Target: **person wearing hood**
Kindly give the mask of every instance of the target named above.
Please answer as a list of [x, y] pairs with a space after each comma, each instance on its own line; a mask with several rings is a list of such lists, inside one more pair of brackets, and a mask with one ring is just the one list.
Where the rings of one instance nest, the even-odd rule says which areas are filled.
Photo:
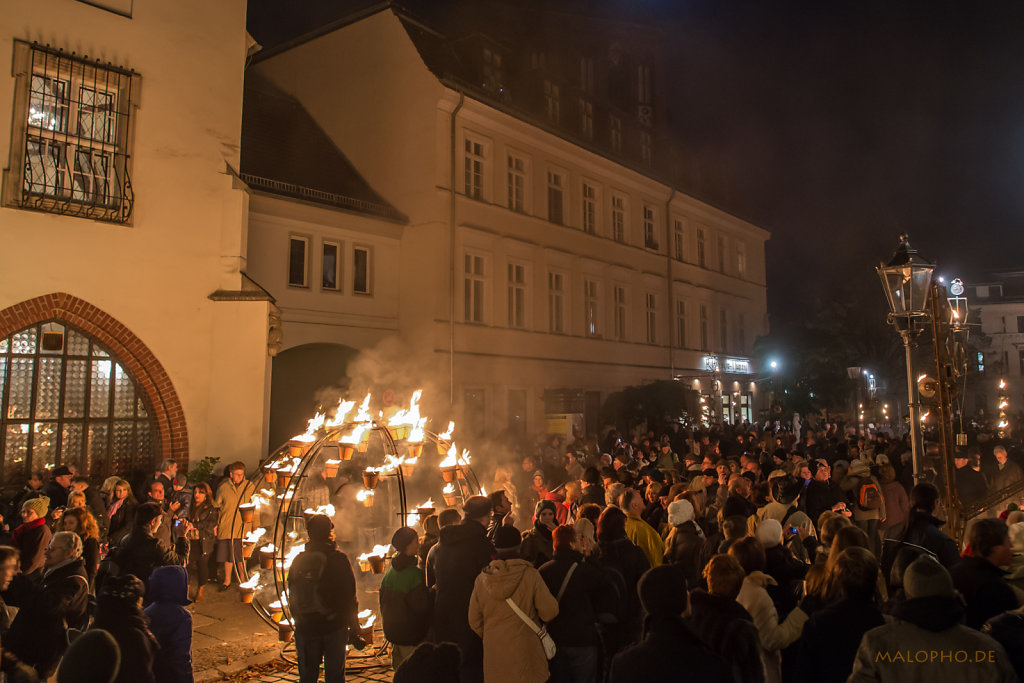
[[[551, 665], [551, 683], [596, 682], [600, 668], [600, 637], [596, 624], [612, 622], [614, 590], [610, 580], [593, 563], [587, 562], [585, 554], [591, 547], [574, 526], [563, 525], [554, 530], [554, 558], [540, 567], [540, 574], [548, 589], [558, 602], [558, 616], [548, 624], [548, 631], [558, 647]], [[576, 524], [589, 525], [589, 520], [582, 520]]]
[[44, 496], [25, 500], [21, 505], [20, 512], [23, 523], [14, 529], [12, 536], [12, 546], [18, 549], [20, 554], [20, 565], [21, 573], [29, 577], [35, 576], [42, 571], [45, 563], [45, 551], [51, 541], [52, 535], [50, 528], [46, 523], [46, 517], [49, 506], [49, 498]]
[[729, 554], [736, 558], [747, 574], [737, 600], [750, 614], [758, 631], [761, 644], [767, 683], [780, 683], [782, 679], [780, 652], [799, 638], [808, 616], [798, 605], [781, 622], [775, 606], [767, 590], [769, 586], [777, 585], [773, 578], [764, 573], [766, 559], [764, 547], [757, 538], [746, 537], [739, 540], [730, 547]]
[[193, 683], [192, 656], [192, 614], [184, 607], [190, 603], [187, 597], [188, 587], [188, 571], [182, 566], [165, 566], [154, 569], [149, 580], [149, 596], [152, 602], [143, 612], [149, 618], [150, 629], [160, 646], [155, 658], [154, 671], [156, 683]]
[[[539, 629], [538, 621], [549, 622], [559, 614], [558, 603], [531, 562], [520, 558], [521, 537], [514, 529], [503, 527], [495, 535], [496, 558], [476, 577], [469, 604], [469, 625], [483, 641], [483, 659], [484, 679], [489, 683], [542, 683], [548, 680], [549, 673], [545, 651], [535, 631], [526, 622], [527, 618]], [[512, 602], [525, 615], [525, 619], [514, 610], [508, 601]]]
[[391, 544], [397, 552], [391, 559], [391, 566], [384, 576], [379, 590], [380, 612], [384, 634], [392, 644], [392, 667], [396, 670], [412, 653], [425, 638], [430, 624], [432, 607], [432, 595], [426, 586], [424, 572], [417, 565], [420, 541], [416, 531], [408, 527], [401, 527], [392, 535]]
[[686, 580], [687, 587], [691, 590], [699, 586], [701, 569], [700, 557], [705, 541], [701, 530], [694, 520], [694, 507], [687, 499], [678, 499], [669, 504], [667, 511], [670, 529], [665, 540], [664, 560], [666, 564], [678, 565]]
[[[435, 601], [433, 625], [435, 642], [453, 642], [459, 645], [462, 654], [461, 671], [463, 683], [483, 682], [483, 653], [480, 638], [470, 627], [467, 615], [477, 576], [490, 563], [495, 548], [485, 535], [491, 512], [491, 503], [486, 497], [472, 496], [463, 505], [465, 517], [461, 523], [441, 527], [438, 544], [430, 551], [434, 556]], [[519, 532], [512, 527], [502, 527], [498, 530], [511, 529], [519, 539]]]
[[987, 518], [974, 521], [969, 533], [969, 544], [970, 554], [964, 556], [950, 571], [954, 585], [966, 602], [966, 626], [980, 630], [986, 621], [1006, 611], [1016, 609], [1020, 604], [1014, 591], [1005, 579], [1006, 572], [1001, 568], [1012, 563], [1012, 547], [1007, 526], [1003, 520], [995, 518]]
[[814, 612], [805, 624], [799, 644], [796, 672], [796, 683], [844, 683], [849, 675], [863, 635], [869, 630], [885, 623], [876, 601], [876, 587], [879, 570], [878, 560], [867, 549], [854, 546], [842, 551], [833, 569], [832, 580], [839, 594], [839, 599], [824, 609]]
[[544, 499], [536, 504], [534, 514], [534, 525], [532, 529], [522, 534], [522, 547], [520, 553], [521, 558], [532, 562], [536, 569], [553, 558], [553, 542], [552, 533], [556, 526], [557, 506], [552, 500]]
[[89, 586], [82, 556], [82, 541], [74, 532], [59, 532], [52, 537], [46, 549], [44, 570], [39, 581], [11, 603], [20, 608], [4, 641], [4, 646], [23, 662], [33, 667], [43, 681], [54, 673], [60, 658], [67, 646], [67, 627], [80, 628], [84, 626], [87, 616]]
[[104, 583], [97, 599], [96, 617], [90, 630], [101, 629], [109, 633], [117, 643], [121, 656], [120, 666], [114, 683], [156, 683], [154, 667], [160, 647], [148, 626], [148, 620], [141, 608], [146, 585], [133, 574], [109, 577]]
[[644, 574], [638, 585], [638, 595], [645, 614], [643, 640], [617, 654], [613, 660], [609, 679], [610, 683], [648, 683], [652, 681], [689, 680], [705, 683], [724, 683], [733, 681], [733, 670], [728, 662], [716, 654], [687, 627], [681, 615], [687, 609], [687, 595], [684, 583], [679, 580], [678, 570], [671, 566], [660, 566], [651, 569]]
[[860, 642], [847, 683], [983, 683], [1010, 683], [1018, 681], [1005, 649], [994, 639], [963, 624], [965, 613], [963, 603], [955, 591], [952, 579], [944, 567], [929, 556], [923, 555], [909, 565], [903, 579], [906, 600], [896, 605], [892, 614], [893, 620], [866, 632]]
[[776, 585], [766, 587], [779, 615], [783, 619], [797, 604], [797, 595], [807, 573], [808, 565], [794, 558], [785, 545], [783, 528], [777, 520], [770, 518], [762, 521], [757, 525], [755, 536], [765, 548], [765, 573], [775, 581]]

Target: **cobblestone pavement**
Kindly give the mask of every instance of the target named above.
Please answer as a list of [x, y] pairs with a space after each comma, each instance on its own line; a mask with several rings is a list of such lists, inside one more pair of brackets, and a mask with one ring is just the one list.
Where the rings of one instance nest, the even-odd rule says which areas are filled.
[[[393, 679], [393, 672], [390, 666], [390, 657], [384, 653], [379, 657], [357, 654], [349, 656], [346, 671], [346, 683], [390, 683]], [[298, 673], [294, 665], [280, 658], [266, 664], [252, 667], [225, 680], [234, 681], [248, 681], [252, 683], [295, 683], [299, 680]]]

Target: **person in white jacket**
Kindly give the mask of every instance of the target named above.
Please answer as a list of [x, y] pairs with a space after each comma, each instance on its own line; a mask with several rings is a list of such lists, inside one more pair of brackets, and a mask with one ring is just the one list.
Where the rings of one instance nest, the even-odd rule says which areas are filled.
[[760, 541], [752, 537], [744, 537], [730, 546], [729, 553], [737, 559], [747, 574], [736, 600], [750, 613], [759, 635], [766, 674], [766, 683], [782, 683], [780, 651], [797, 640], [809, 616], [799, 607], [794, 608], [780, 624], [776, 609], [766, 589], [770, 585], [777, 585], [774, 579], [763, 572], [765, 565], [765, 549]]

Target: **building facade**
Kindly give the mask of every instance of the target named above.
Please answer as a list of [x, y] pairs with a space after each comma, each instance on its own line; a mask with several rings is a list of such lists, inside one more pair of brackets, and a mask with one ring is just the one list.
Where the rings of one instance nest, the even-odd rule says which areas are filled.
[[[973, 414], [981, 411], [990, 416], [997, 415], [1000, 395], [1008, 397], [1010, 414], [1018, 416], [1024, 408], [1024, 271], [1006, 271], [992, 274], [985, 282], [967, 284], [965, 291], [972, 321], [980, 320], [980, 330], [972, 330], [972, 357], [967, 360], [977, 372], [968, 393], [968, 408]], [[1001, 379], [1008, 385], [1001, 391], [998, 385]]]
[[0, 272], [0, 481], [15, 485], [30, 472], [68, 463], [93, 476], [149, 476], [160, 459], [173, 457], [182, 464], [205, 457], [254, 462], [266, 451], [265, 418], [268, 411], [268, 325], [272, 304], [268, 294], [246, 277], [248, 192], [237, 176], [244, 68], [248, 47], [244, 0], [162, 2], [158, 0], [15, 0], [5, 3], [0, 28], [0, 128], [0, 155], [5, 161], [2, 180]]
[[[566, 46], [562, 29], [553, 25], [531, 45], [511, 48], [496, 28], [491, 36], [479, 29], [450, 36], [390, 6], [375, 8], [293, 42], [258, 54], [247, 74], [292, 97], [383, 203], [402, 213], [400, 231], [392, 220], [339, 208], [285, 208], [280, 199], [253, 200], [249, 262], [282, 307], [285, 350], [277, 361], [311, 343], [328, 343], [364, 351], [393, 338], [414, 369], [398, 373], [412, 385], [425, 383], [468, 420], [471, 432], [542, 431], [546, 415], [585, 414], [592, 428], [602, 399], [625, 386], [672, 378], [688, 383], [704, 400], [710, 421], [756, 419], [751, 346], [766, 329], [764, 246], [768, 232], [680, 191], [671, 174], [676, 155], [664, 130], [668, 115], [658, 98], [669, 79], [653, 69], [657, 56], [639, 35], [608, 48], [596, 24], [589, 45]], [[320, 265], [334, 244], [343, 244], [344, 264], [356, 269], [357, 243], [369, 249], [363, 260], [375, 274], [371, 291], [341, 293], [290, 275], [291, 254], [311, 253]], [[310, 178], [304, 190], [306, 202], [325, 190], [324, 180]], [[321, 265], [300, 266], [322, 279]]]

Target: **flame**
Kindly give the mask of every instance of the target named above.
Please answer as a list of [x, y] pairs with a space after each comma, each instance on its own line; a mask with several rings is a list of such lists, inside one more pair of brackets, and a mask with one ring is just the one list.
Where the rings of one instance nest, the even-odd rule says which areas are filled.
[[264, 536], [267, 530], [266, 528], [258, 528], [250, 532], [242, 541], [246, 543], [251, 543], [255, 544]]
[[1006, 387], [1006, 383], [1004, 379], [1000, 379], [999, 385], [999, 389], [1005, 389]]
[[276, 496], [276, 492], [269, 489], [261, 489], [259, 492], [263, 497], [267, 499], [267, 503], [268, 501]]
[[334, 417], [330, 419], [325, 423], [327, 427], [334, 427], [339, 426], [345, 423], [345, 418], [355, 405], [355, 401], [351, 401], [340, 399]]
[[1001, 420], [998, 424], [998, 428], [1004, 429], [1009, 426], [1009, 422], [1005, 420]]
[[413, 425], [409, 433], [407, 440], [408, 443], [419, 443], [423, 441], [425, 435], [424, 428], [428, 418], [419, 418]]
[[371, 394], [368, 392], [358, 409], [357, 415], [355, 417], [353, 421], [369, 423], [373, 421], [373, 417], [369, 412], [369, 405], [371, 398]]
[[415, 505], [416, 509], [429, 508], [434, 508], [436, 503], [429, 497], [425, 502], [420, 504], [416, 506]]
[[365, 502], [368, 498], [372, 498], [374, 494], [374, 490], [361, 489], [356, 495], [356, 500], [360, 502]]
[[273, 553], [275, 550], [275, 546], [271, 543], [272, 544], [267, 544], [267, 545], [260, 548], [260, 552], [269, 553]]
[[413, 467], [417, 465], [419, 457], [407, 457], [403, 459], [403, 464], [410, 466], [408, 467]]
[[404, 457], [398, 457], [390, 455], [386, 455], [384, 466], [375, 469], [379, 472], [384, 473], [389, 473], [393, 472], [401, 466], [405, 460]]
[[357, 618], [361, 621], [369, 617], [373, 614], [372, 610], [368, 609], [364, 609], [357, 614]]
[[268, 610], [272, 612], [283, 611], [284, 608], [288, 603], [286, 594], [282, 594], [281, 599], [270, 603], [268, 606]]
[[488, 495], [484, 487], [484, 486], [481, 485], [480, 488], [480, 494], [478, 494], [482, 496], [486, 496]]
[[452, 434], [454, 430], [455, 426], [455, 422], [450, 420], [448, 427], [446, 431], [438, 435], [438, 439], [442, 441], [450, 441], [452, 438]]
[[247, 581], [239, 584], [239, 588], [243, 590], [255, 590], [259, 588], [258, 582], [260, 577], [258, 573], [255, 574]]
[[371, 613], [364, 623], [361, 619], [360, 622], [360, 628], [365, 629], [371, 628], [376, 621], [377, 615]]
[[284, 568], [290, 568], [295, 558], [299, 554], [305, 550], [305, 544], [299, 544], [292, 547], [286, 555], [284, 559]]
[[999, 405], [999, 409], [1005, 409], [1009, 404], [1006, 400], [1002, 400]]
[[316, 438], [316, 433], [320, 428], [324, 426], [326, 419], [326, 414], [318, 412], [314, 417], [307, 422], [307, 429], [303, 434], [293, 437], [292, 440], [307, 443], [312, 443]]
[[455, 492], [454, 482], [446, 484], [443, 488], [443, 494], [454, 494]]
[[318, 506], [316, 509], [311, 508], [307, 508], [304, 512], [309, 515], [325, 515], [333, 518], [335, 514], [335, 507], [329, 503], [327, 504]]
[[362, 439], [365, 432], [372, 427], [371, 423], [359, 423], [354, 427], [353, 431], [349, 434], [338, 439], [341, 443], [352, 444], [358, 444]]
[[422, 394], [422, 389], [414, 391], [411, 399], [409, 408], [399, 410], [388, 420], [388, 426], [405, 426], [403, 425], [415, 426], [420, 420], [420, 412], [418, 403]]
[[405, 522], [405, 526], [409, 527], [413, 527], [417, 525], [420, 521], [420, 516], [417, 512], [413, 512], [407, 514]]
[[372, 557], [385, 557], [390, 548], [388, 545], [375, 545], [372, 551], [364, 553], [357, 557], [357, 561], [365, 561]]

